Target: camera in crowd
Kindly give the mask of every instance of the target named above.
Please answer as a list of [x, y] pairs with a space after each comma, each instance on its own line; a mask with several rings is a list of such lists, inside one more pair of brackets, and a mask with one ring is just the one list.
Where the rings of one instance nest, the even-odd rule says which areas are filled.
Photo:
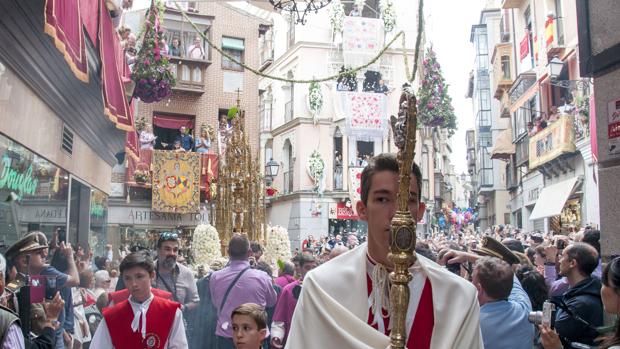
[[543, 311], [534, 311], [529, 313], [528, 317], [528, 321], [533, 324], [537, 326], [542, 324], [554, 328], [556, 308], [554, 304], [548, 300], [543, 303]]

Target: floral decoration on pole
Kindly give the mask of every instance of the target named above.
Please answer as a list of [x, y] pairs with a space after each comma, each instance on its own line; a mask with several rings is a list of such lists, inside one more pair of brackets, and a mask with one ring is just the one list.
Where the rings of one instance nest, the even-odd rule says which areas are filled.
[[391, 0], [381, 0], [380, 5], [380, 9], [381, 17], [384, 23], [384, 30], [386, 34], [393, 31], [396, 25], [396, 13]]
[[418, 122], [424, 126], [433, 127], [439, 127], [448, 130], [449, 136], [453, 135], [457, 127], [456, 122], [456, 118], [452, 104], [452, 100], [448, 92], [448, 85], [445, 81], [435, 53], [431, 46], [427, 51], [423, 63], [423, 77], [421, 85], [418, 91]]
[[[329, 18], [332, 31], [332, 37], [333, 41], [337, 43], [341, 41], [341, 35], [343, 30], [345, 13], [344, 9], [344, 5], [342, 4], [340, 0], [333, 1]], [[335, 40], [338, 38], [340, 40]]]
[[209, 266], [214, 261], [217, 259], [222, 258], [221, 249], [221, 245], [218, 233], [215, 227], [209, 224], [199, 224], [194, 231], [192, 242], [192, 248], [195, 265]]
[[318, 83], [314, 82], [309, 85], [308, 102], [309, 109], [313, 117], [313, 121], [315, 125], [318, 123], [318, 117], [322, 109], [323, 105], [323, 97], [320, 85]]
[[276, 266], [278, 260], [283, 261], [288, 261], [292, 258], [290, 242], [288, 232], [284, 227], [278, 226], [268, 226], [267, 233], [268, 234], [264, 254], [262, 257], [269, 265]]
[[314, 190], [316, 190], [319, 195], [322, 195], [325, 189], [325, 175], [324, 177], [325, 164], [320, 154], [317, 150], [314, 150], [308, 160], [307, 166], [307, 170], [308, 174], [313, 181], [315, 186]]
[[171, 88], [177, 83], [169, 65], [168, 57], [162, 54], [160, 46], [160, 41], [163, 37], [163, 30], [160, 23], [159, 14], [158, 1], [153, 1], [146, 18], [142, 45], [138, 53], [136, 62], [131, 73], [131, 77], [135, 84], [133, 96], [146, 103], [151, 103], [160, 101], [168, 97], [172, 92]]

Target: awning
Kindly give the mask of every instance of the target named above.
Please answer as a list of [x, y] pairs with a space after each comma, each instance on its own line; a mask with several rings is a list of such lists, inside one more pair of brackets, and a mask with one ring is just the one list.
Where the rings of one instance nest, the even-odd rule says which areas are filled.
[[491, 151], [491, 159], [496, 159], [505, 160], [509, 161], [512, 154], [515, 154], [515, 146], [512, 141], [512, 129], [506, 129], [499, 134], [495, 142], [495, 145]]
[[223, 37], [222, 40], [222, 48], [225, 49], [230, 49], [239, 51], [243, 51], [244, 49], [244, 41], [241, 39]]
[[192, 117], [186, 116], [159, 115], [157, 114], [153, 116], [153, 125], [161, 128], [174, 129], [180, 129], [181, 126], [185, 126], [186, 128], [193, 129], [194, 127], [194, 121]]
[[560, 182], [544, 188], [541, 192], [530, 217], [529, 220], [536, 220], [549, 217], [556, 216], [560, 214], [566, 202], [573, 191], [578, 180], [578, 176], [571, 179]]

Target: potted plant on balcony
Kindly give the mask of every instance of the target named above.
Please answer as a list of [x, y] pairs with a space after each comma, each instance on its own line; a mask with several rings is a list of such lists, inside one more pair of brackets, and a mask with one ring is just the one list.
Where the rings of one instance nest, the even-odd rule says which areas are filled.
[[170, 68], [168, 58], [161, 53], [164, 48], [160, 47], [160, 41], [163, 37], [163, 30], [160, 23], [159, 14], [158, 1], [153, 1], [148, 13], [144, 26], [144, 38], [133, 69], [131, 76], [136, 85], [134, 91], [133, 96], [146, 103], [151, 103], [160, 101], [168, 97], [172, 92], [171, 88], [176, 85], [176, 80]]

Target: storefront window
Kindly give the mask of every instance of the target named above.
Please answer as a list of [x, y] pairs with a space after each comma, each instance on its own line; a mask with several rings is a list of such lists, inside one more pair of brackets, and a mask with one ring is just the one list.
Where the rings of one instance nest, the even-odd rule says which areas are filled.
[[108, 203], [108, 196], [103, 192], [96, 189], [91, 189], [90, 212], [90, 225], [89, 244], [95, 256], [105, 256], [105, 247], [108, 242], [107, 235]]
[[29, 231], [40, 230], [50, 239], [57, 228], [66, 229], [69, 180], [69, 173], [30, 151], [21, 145], [0, 134], [0, 229], [3, 233], [1, 243], [8, 247]]

